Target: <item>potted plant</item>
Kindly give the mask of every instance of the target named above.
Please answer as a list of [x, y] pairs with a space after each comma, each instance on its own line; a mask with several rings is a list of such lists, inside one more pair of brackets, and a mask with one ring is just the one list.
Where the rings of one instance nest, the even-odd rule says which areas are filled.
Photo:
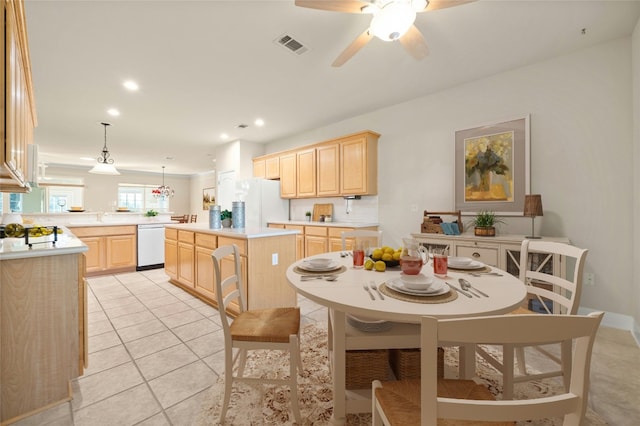
[[471, 220], [470, 224], [474, 226], [474, 234], [477, 236], [495, 236], [495, 225], [499, 224], [504, 223], [501, 218], [496, 217], [495, 213], [491, 211], [481, 211], [476, 214], [476, 216]]
[[306, 211], [305, 215], [307, 219], [307, 221], [311, 221], [311, 211]]
[[222, 226], [226, 228], [231, 227], [232, 213], [231, 211], [224, 209], [221, 213], [220, 218], [221, 216], [221, 222]]

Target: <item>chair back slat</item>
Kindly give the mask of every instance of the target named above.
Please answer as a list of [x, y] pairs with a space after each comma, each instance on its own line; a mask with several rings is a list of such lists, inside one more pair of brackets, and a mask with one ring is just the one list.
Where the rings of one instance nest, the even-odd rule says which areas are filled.
[[364, 240], [368, 241], [371, 247], [380, 247], [382, 244], [382, 231], [370, 230], [355, 230], [351, 231], [345, 231], [341, 232], [341, 238], [342, 250], [348, 250], [347, 239], [352, 238], [360, 240]]

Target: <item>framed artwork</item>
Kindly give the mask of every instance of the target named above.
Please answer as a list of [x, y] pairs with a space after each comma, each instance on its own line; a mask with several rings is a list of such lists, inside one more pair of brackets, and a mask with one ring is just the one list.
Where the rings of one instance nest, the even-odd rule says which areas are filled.
[[203, 210], [209, 210], [209, 206], [211, 205], [215, 205], [215, 188], [207, 188], [203, 189]]
[[500, 122], [483, 125], [455, 132], [455, 175], [454, 179], [455, 209], [467, 214], [473, 214], [485, 210], [492, 211], [499, 215], [522, 215], [525, 196], [530, 190], [530, 146], [529, 115]]

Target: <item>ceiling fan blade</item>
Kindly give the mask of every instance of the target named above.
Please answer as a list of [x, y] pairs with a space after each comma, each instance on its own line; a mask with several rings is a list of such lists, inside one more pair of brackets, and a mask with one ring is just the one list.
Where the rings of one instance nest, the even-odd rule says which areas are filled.
[[430, 0], [428, 5], [422, 12], [426, 11], [430, 11], [457, 6], [477, 1], [478, 0]]
[[354, 55], [372, 39], [373, 35], [370, 34], [368, 28], [350, 44], [336, 59], [332, 64], [333, 67], [340, 67]]
[[399, 40], [402, 45], [409, 54], [417, 60], [420, 60], [427, 56], [429, 52], [426, 42], [423, 36], [417, 27], [414, 24]]
[[372, 3], [366, 1], [352, 0], [295, 0], [295, 5], [301, 7], [323, 10], [351, 13], [362, 13], [362, 8], [371, 4]]

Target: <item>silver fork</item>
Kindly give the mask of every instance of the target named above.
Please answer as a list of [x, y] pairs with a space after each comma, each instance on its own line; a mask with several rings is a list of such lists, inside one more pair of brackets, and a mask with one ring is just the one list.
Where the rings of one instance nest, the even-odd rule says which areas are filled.
[[384, 296], [383, 295], [379, 290], [375, 282], [371, 281], [370, 284], [370, 288], [374, 290], [377, 293], [381, 300], [384, 300]]
[[365, 282], [364, 284], [363, 282], [363, 287], [365, 291], [367, 291], [369, 295], [372, 300], [376, 300], [373, 294], [370, 289]]

